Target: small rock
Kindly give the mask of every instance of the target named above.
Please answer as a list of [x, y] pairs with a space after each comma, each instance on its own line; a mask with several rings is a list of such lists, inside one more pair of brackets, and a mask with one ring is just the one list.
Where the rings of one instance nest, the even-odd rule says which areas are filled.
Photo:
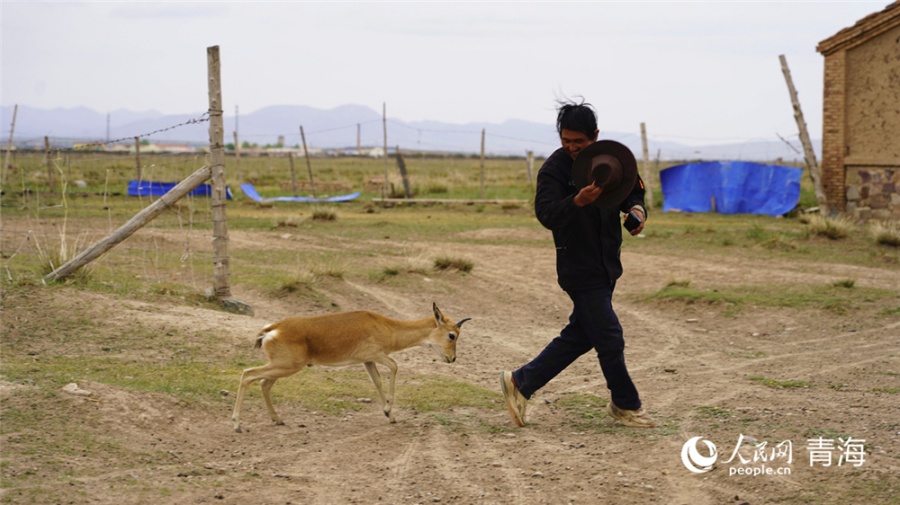
[[252, 316], [254, 315], [253, 308], [248, 304], [233, 298], [222, 298], [220, 302], [224, 310], [236, 314]]
[[75, 383], [70, 383], [63, 387], [63, 391], [70, 394], [78, 396], [90, 397], [94, 394], [90, 391], [82, 389]]

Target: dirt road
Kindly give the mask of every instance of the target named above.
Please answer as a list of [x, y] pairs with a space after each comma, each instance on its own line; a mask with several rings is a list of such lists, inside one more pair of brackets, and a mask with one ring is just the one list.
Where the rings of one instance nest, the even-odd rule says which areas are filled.
[[[536, 354], [564, 325], [571, 306], [555, 283], [553, 248], [449, 243], [420, 244], [413, 253], [428, 257], [447, 253], [472, 259], [475, 270], [450, 282], [417, 275], [403, 286], [347, 280], [326, 295], [341, 309], [370, 309], [400, 318], [426, 317], [434, 300], [452, 318], [472, 317], [462, 332], [455, 365], [437, 363], [428, 351], [413, 349], [394, 355], [400, 366], [395, 425], [388, 424], [376, 402], [355, 413], [337, 416], [313, 412], [296, 403], [278, 403], [285, 426], [273, 426], [259, 397], [246, 400], [243, 415], [244, 434], [231, 431], [231, 395], [216, 408], [189, 407], [168, 396], [134, 392], [98, 383], [78, 383], [93, 396], [61, 395], [56, 415], [70, 417], [92, 439], [129, 448], [136, 454], [168, 451], [170, 460], [124, 471], [119, 460], [102, 458], [102, 449], [65, 461], [62, 467], [89, 468], [92, 478], [71, 477], [35, 457], [2, 458], [8, 483], [29, 471], [47, 474], [42, 484], [64, 503], [122, 504], [127, 503], [318, 504], [600, 504], [643, 504], [898, 503], [900, 484], [899, 322], [896, 317], [863, 317], [826, 311], [751, 306], [730, 314], [717, 304], [649, 301], [644, 298], [677, 277], [691, 279], [692, 286], [711, 287], [767, 282], [820, 284], [853, 277], [857, 285], [897, 290], [900, 274], [891, 270], [779, 262], [754, 263], [722, 256], [716, 260], [625, 254], [625, 272], [614, 302], [626, 333], [626, 360], [657, 429], [642, 430], [620, 427], [601, 412], [608, 395], [595, 356], [587, 354], [533, 397], [528, 409], [528, 427], [514, 429], [499, 392], [499, 372], [520, 366]], [[73, 308], [63, 290], [35, 289], [28, 301], [8, 301], [5, 317], [23, 317], [30, 308], [116, 315], [170, 333], [216, 332], [222, 347], [209, 352], [220, 359], [249, 346], [258, 328], [278, 318], [321, 309], [297, 306], [237, 287], [234, 296], [254, 306], [254, 317], [174, 305], [149, 307], [139, 300], [118, 300], [96, 293], [79, 294]], [[497, 392], [496, 406], [488, 409], [454, 408], [439, 415], [418, 413], [403, 405], [404, 374], [454, 377]], [[680, 456], [686, 441], [697, 436], [716, 445], [718, 461], [705, 473], [691, 473]], [[4, 381], [0, 393], [6, 405], [20, 407], [17, 392], [32, 386]], [[14, 486], [4, 486], [3, 503], [23, 503]], [[596, 395], [598, 407], [566, 401], [576, 395]], [[4, 433], [3, 445], [20, 442], [28, 433]], [[832, 441], [832, 450], [814, 451], [809, 440]], [[480, 230], [482, 237], [509, 235], [509, 230]], [[297, 385], [294, 378], [278, 382], [277, 389]], [[110, 339], [122, 329], [110, 324]]]

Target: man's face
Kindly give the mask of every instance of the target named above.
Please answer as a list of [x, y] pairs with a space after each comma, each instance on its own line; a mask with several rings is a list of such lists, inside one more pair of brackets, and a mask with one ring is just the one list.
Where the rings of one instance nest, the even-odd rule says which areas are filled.
[[562, 147], [566, 150], [573, 159], [575, 159], [580, 151], [596, 141], [598, 131], [595, 131], [592, 138], [587, 136], [583, 133], [566, 129], [562, 129], [560, 135]]

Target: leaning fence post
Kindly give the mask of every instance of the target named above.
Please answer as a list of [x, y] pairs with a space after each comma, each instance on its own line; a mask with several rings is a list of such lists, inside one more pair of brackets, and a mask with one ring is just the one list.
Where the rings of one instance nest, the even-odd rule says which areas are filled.
[[109, 250], [126, 239], [176, 202], [210, 178], [210, 169], [204, 165], [193, 174], [182, 181], [169, 191], [133, 217], [127, 222], [105, 238], [85, 250], [74, 258], [44, 277], [45, 281], [54, 281], [62, 279], [70, 275], [85, 265], [98, 258], [105, 252]]
[[403, 184], [405, 197], [408, 199], [412, 198], [406, 166], [398, 145], [396, 148], [396, 159]]
[[317, 198], [317, 195], [315, 186], [315, 182], [311, 165], [308, 148], [306, 143], [304, 130], [302, 125], [300, 126], [301, 138], [306, 162], [307, 166], [310, 183], [311, 191], [313, 198]]

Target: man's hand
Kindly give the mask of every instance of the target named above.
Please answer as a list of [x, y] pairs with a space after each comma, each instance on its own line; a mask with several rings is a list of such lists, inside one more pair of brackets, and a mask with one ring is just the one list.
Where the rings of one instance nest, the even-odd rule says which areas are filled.
[[591, 184], [581, 189], [575, 196], [573, 200], [576, 206], [583, 207], [592, 203], [599, 197], [603, 190], [603, 185], [599, 186], [592, 182]]
[[[634, 236], [638, 235], [644, 229], [645, 221], [645, 217], [644, 213], [641, 208], [636, 206], [631, 209], [629, 213], [633, 212], [640, 220], [640, 223], [635, 229], [630, 231], [630, 235]], [[623, 221], [628, 218], [628, 213], [623, 217]]]

